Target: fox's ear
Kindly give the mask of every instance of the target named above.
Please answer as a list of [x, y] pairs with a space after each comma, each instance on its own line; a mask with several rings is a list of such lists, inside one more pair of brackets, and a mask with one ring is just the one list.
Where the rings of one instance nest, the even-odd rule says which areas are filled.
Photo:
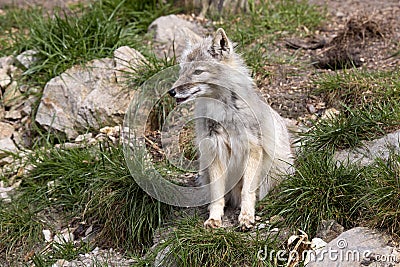
[[212, 40], [212, 44], [209, 53], [215, 58], [222, 59], [222, 58], [227, 56], [233, 52], [233, 46], [231, 42], [228, 38], [225, 32], [222, 28], [219, 28], [216, 32]]

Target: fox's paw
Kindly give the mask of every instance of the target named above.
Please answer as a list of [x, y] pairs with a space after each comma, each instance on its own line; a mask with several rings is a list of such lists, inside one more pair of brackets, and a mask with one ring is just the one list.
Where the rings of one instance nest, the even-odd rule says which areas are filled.
[[239, 216], [238, 220], [239, 222], [239, 227], [243, 230], [248, 230], [254, 227], [255, 219], [253, 215], [245, 214], [247, 213], [243, 214], [241, 213]]
[[223, 220], [219, 219], [210, 218], [208, 219], [204, 222], [204, 227], [207, 228], [220, 228], [222, 225], [222, 221]]

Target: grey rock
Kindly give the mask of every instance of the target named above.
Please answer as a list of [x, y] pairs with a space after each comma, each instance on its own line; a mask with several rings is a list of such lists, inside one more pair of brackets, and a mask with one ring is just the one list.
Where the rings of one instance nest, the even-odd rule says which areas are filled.
[[12, 80], [8, 73], [6, 69], [2, 68], [0, 68], [0, 89], [4, 89], [11, 84]]
[[154, 41], [157, 47], [155, 52], [159, 57], [163, 57], [166, 55], [171, 58], [174, 54], [173, 53], [175, 49], [175, 54], [178, 58], [180, 56], [187, 45], [188, 40], [194, 40], [198, 39], [205, 34], [204, 28], [195, 23], [190, 22], [175, 15], [170, 15], [164, 16], [158, 18], [150, 24], [148, 31], [154, 31]]
[[101, 249], [97, 247], [92, 251], [84, 254], [79, 254], [77, 258], [69, 262], [66, 262], [61, 260], [53, 266], [56, 267], [67, 267], [69, 266], [74, 267], [83, 266], [81, 267], [90, 266], [111, 266], [128, 267], [137, 265], [137, 262], [135, 260], [126, 258], [118, 252], [112, 249]]
[[14, 132], [14, 128], [11, 124], [3, 122], [0, 122], [0, 158], [3, 158], [7, 156], [10, 152], [13, 153], [17, 152], [17, 148], [14, 143], [12, 139], [12, 136]]
[[32, 106], [38, 101], [38, 97], [35, 95], [29, 95], [29, 96], [24, 102], [23, 106], [21, 110], [21, 114], [24, 116], [28, 116], [31, 115], [32, 110]]
[[86, 141], [87, 142], [91, 139], [92, 139], [93, 134], [91, 133], [86, 133], [88, 134], [83, 134], [76, 137], [75, 142], [79, 143], [82, 142]]
[[[0, 166], [9, 165], [13, 163], [14, 161], [14, 160], [13, 156], [6, 156], [8, 157], [0, 158]], [[3, 173], [2, 171], [4, 170], [0, 170], [0, 175], [4, 174]]]
[[24, 100], [24, 96], [21, 93], [18, 88], [18, 83], [15, 81], [13, 81], [6, 89], [4, 94], [3, 97], [3, 103], [5, 107], [9, 107], [18, 106], [22, 104]]
[[4, 138], [0, 139], [0, 158], [1, 158], [5, 157], [9, 155], [9, 153], [14, 153], [18, 151], [18, 150], [13, 141], [10, 137], [8, 138]]
[[349, 149], [343, 150], [335, 154], [335, 158], [340, 162], [344, 162], [348, 161], [354, 163], [356, 163], [362, 166], [365, 166], [373, 163], [376, 158], [387, 159], [389, 156], [392, 149], [396, 151], [400, 151], [400, 129], [383, 137], [375, 140], [362, 142], [362, 146], [353, 149]]
[[0, 122], [0, 139], [9, 138], [11, 137], [14, 131], [14, 129], [13, 125], [10, 124], [5, 122]]
[[313, 257], [311, 257], [311, 262], [306, 265], [308, 267], [315, 267], [319, 266], [330, 267], [360, 267], [364, 266], [377, 267], [383, 267], [396, 266], [398, 257], [396, 249], [388, 245], [390, 238], [365, 227], [356, 227], [341, 234], [330, 242]]
[[5, 119], [10, 120], [17, 120], [22, 118], [22, 115], [20, 110], [16, 109], [17, 110], [10, 110], [5, 112]]
[[16, 60], [27, 69], [28, 69], [37, 61], [37, 57], [36, 56], [38, 52], [34, 50], [27, 50], [16, 56]]
[[114, 67], [114, 60], [109, 58], [98, 60], [94, 60], [88, 63], [84, 66], [74, 66], [59, 76], [54, 78], [47, 83], [44, 89], [42, 98], [37, 111], [36, 120], [39, 124], [48, 129], [53, 129], [65, 133], [69, 139], [75, 139], [78, 135], [78, 131], [85, 131], [88, 129], [99, 129], [105, 125], [112, 125], [121, 124], [128, 106], [133, 95], [133, 91], [116, 82], [116, 75]]
[[1, 57], [0, 60], [0, 67], [1, 69], [5, 69], [8, 70], [13, 64], [14, 60], [13, 56], [4, 56], [6, 57]]

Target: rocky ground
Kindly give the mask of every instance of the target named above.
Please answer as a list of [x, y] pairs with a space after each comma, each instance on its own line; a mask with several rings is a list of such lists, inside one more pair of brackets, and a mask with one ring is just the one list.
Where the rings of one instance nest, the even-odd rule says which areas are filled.
[[[353, 64], [367, 70], [392, 70], [400, 67], [400, 56], [393, 54], [400, 49], [400, 2], [395, 0], [379, 1], [330, 1], [310, 0], [311, 3], [327, 7], [328, 17], [324, 26], [316, 32], [310, 32], [307, 36], [278, 40], [269, 53], [278, 55], [283, 58], [292, 58], [281, 64], [271, 64], [266, 61], [265, 68], [270, 74], [268, 78], [255, 77], [262, 93], [269, 103], [285, 117], [292, 119], [291, 124], [295, 125], [316, 113], [322, 113], [330, 107], [322, 97], [312, 95], [313, 91], [312, 79], [317, 73], [328, 72], [342, 64]], [[120, 128], [112, 127], [121, 123], [131, 96], [120, 92], [124, 77], [118, 74], [122, 71], [127, 72], [124, 62], [132, 64], [142, 57], [137, 51], [125, 47], [114, 54], [114, 58], [94, 61], [89, 64], [100, 67], [98, 71], [73, 67], [63, 77], [71, 80], [67, 85], [62, 77], [53, 78], [46, 86], [36, 118], [37, 123], [48, 129], [52, 128], [64, 133], [70, 141], [66, 145], [72, 147], [79, 146], [84, 142], [95, 143], [105, 138], [118, 143]], [[24, 147], [31, 145], [30, 130], [32, 104], [36, 99], [37, 88], [17, 87], [13, 77], [21, 73], [13, 57], [0, 58], [0, 81], [2, 104], [0, 108], [0, 149], [15, 153], [27, 153]], [[201, 35], [208, 31], [201, 26], [207, 22], [185, 16], [169, 17], [170, 26], [164, 22], [152, 27], [155, 31], [155, 45], [161, 50], [170, 51], [165, 43], [177, 38], [180, 34], [172, 22], [187, 26], [187, 30]], [[127, 266], [132, 263], [113, 251], [98, 249], [71, 262], [59, 261], [56, 266], [87, 266], [93, 257], [102, 257], [114, 260], [115, 266]], [[49, 10], [59, 7], [64, 8], [79, 1], [7, 0], [2, 0], [0, 4], [0, 9], [13, 3], [21, 7], [42, 5]], [[8, 167], [12, 160], [7, 153], [0, 152], [0, 162], [3, 172], [11, 173], [18, 179], [26, 170]], [[387, 255], [398, 255], [394, 244], [390, 245], [386, 237], [380, 238], [374, 237], [377, 243], [371, 243], [369, 248], [380, 246]], [[370, 233], [358, 229], [343, 237], [349, 240], [367, 239]], [[8, 193], [19, 185], [16, 178], [16, 183], [6, 187], [0, 184], [1, 198], [8, 199]], [[326, 240], [329, 246], [336, 246], [343, 229]], [[88, 120], [90, 128], [97, 130], [86, 135], [80, 135], [74, 130], [87, 127]], [[99, 108], [99, 95], [110, 99], [110, 106]], [[27, 64], [35, 58], [26, 54], [16, 59], [22, 64]], [[111, 119], [108, 123], [111, 127], [101, 127], [97, 120], [98, 116]], [[63, 115], [61, 120], [54, 122], [51, 115], [55, 112]], [[357, 241], [346, 245], [351, 250], [357, 246]], [[181, 37], [178, 49], [183, 46], [185, 41]], [[79, 94], [73, 91], [74, 88], [84, 89]], [[227, 213], [227, 223], [232, 215]], [[382, 146], [377, 146], [378, 151], [382, 151]], [[80, 85], [72, 84], [79, 80]], [[396, 137], [388, 136], [395, 141]], [[258, 226], [264, 223], [259, 221]], [[373, 147], [374, 143], [367, 146]]]

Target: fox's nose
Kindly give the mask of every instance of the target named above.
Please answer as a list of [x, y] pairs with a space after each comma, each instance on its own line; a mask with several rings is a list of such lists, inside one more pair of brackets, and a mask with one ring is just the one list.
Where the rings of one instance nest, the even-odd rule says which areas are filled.
[[176, 93], [175, 89], [172, 89], [168, 91], [169, 95], [172, 97], [173, 97], [177, 94]]

